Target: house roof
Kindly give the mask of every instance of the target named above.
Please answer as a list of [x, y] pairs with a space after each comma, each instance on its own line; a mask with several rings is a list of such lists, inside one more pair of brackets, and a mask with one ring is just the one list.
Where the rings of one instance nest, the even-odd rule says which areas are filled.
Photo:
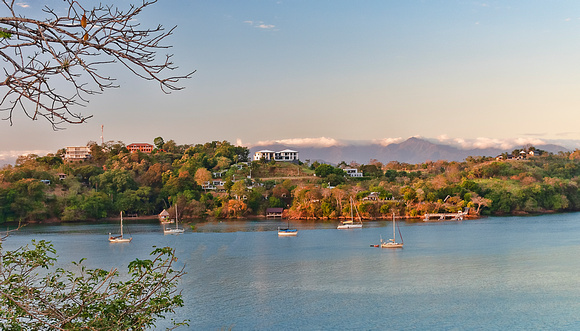
[[169, 216], [169, 214], [165, 209], [158, 215], [161, 216]]
[[266, 211], [268, 213], [281, 213], [283, 212], [283, 208], [267, 208]]
[[278, 153], [288, 152], [297, 153], [299, 152], [293, 150], [287, 149], [283, 150]]
[[257, 153], [275, 153], [274, 151], [268, 150], [261, 150], [259, 151], [255, 152]]
[[132, 146], [149, 146], [153, 147], [153, 145], [146, 143], [134, 143], [127, 145], [127, 147]]

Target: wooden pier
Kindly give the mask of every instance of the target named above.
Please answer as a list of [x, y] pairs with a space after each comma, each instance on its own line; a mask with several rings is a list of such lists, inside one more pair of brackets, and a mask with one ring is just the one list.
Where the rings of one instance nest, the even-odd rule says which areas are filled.
[[425, 214], [424, 217], [423, 221], [427, 222], [428, 221], [434, 221], [455, 220], [463, 220], [463, 217], [468, 214], [465, 212], [459, 212], [457, 213], [439, 213]]

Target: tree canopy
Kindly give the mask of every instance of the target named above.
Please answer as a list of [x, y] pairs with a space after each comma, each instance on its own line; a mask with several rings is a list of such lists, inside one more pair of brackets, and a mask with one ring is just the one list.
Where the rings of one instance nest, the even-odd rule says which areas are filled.
[[[177, 288], [177, 281], [184, 275], [183, 268], [174, 268], [177, 259], [172, 248], [154, 248], [151, 259], [137, 259], [128, 264], [128, 280], [121, 280], [119, 270], [88, 269], [84, 266], [82, 260], [73, 264], [73, 270], [54, 268], [56, 251], [50, 242], [33, 240], [31, 248], [26, 246], [10, 251], [2, 251], [0, 242], [0, 327], [4, 330], [54, 330], [77, 329], [106, 330], [135, 330], [154, 327], [156, 321], [174, 312], [175, 308], [183, 306], [183, 299]], [[182, 325], [186, 322], [179, 322], [175, 325]]]

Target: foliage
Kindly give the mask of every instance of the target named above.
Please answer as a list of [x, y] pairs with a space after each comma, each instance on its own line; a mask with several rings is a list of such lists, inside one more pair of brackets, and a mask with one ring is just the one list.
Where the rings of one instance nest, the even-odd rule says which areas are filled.
[[33, 248], [26, 246], [13, 251], [2, 252], [0, 276], [0, 326], [6, 330], [53, 330], [74, 329], [105, 330], [133, 330], [154, 327], [157, 320], [173, 313], [176, 308], [183, 306], [183, 299], [177, 288], [177, 282], [184, 273], [182, 269], [174, 269], [176, 259], [174, 250], [167, 247], [154, 249], [151, 254], [152, 258], [143, 260], [137, 259], [128, 264], [128, 276], [123, 278], [117, 270], [90, 269], [83, 265], [83, 260], [72, 264], [79, 270], [75, 272], [59, 268], [54, 269], [56, 251], [50, 242], [32, 240]]
[[130, 5], [127, 9], [88, 2], [86, 9], [79, 1], [65, 0], [65, 5], [59, 8], [44, 7], [45, 18], [27, 17], [25, 7], [14, 1], [3, 1], [3, 15], [0, 19], [0, 55], [3, 59], [3, 72], [6, 76], [0, 83], [5, 93], [0, 100], [1, 110], [6, 111], [6, 118], [11, 121], [16, 109], [21, 108], [25, 115], [34, 120], [43, 117], [56, 128], [60, 123], [82, 123], [92, 116], [84, 116], [71, 109], [87, 104], [91, 95], [102, 93], [105, 89], [117, 87], [114, 78], [102, 73], [99, 69], [108, 64], [119, 63], [139, 78], [158, 82], [164, 92], [183, 89], [175, 83], [192, 76], [193, 72], [182, 75], [165, 75], [177, 68], [171, 60], [172, 55], [166, 55], [158, 59], [156, 53], [171, 47], [163, 44], [164, 40], [173, 33], [174, 27], [166, 31], [161, 24], [150, 28], [143, 28], [139, 14], [157, 1], [147, 0], [137, 5]]
[[[415, 165], [393, 162], [383, 165], [375, 160], [369, 165], [361, 165], [366, 177], [350, 178], [339, 168], [314, 162], [315, 168], [304, 165], [276, 162], [272, 165], [259, 162], [242, 163], [249, 153], [247, 148], [232, 145], [225, 140], [193, 145], [177, 145], [174, 141], [156, 137], [157, 143], [162, 144], [169, 149], [148, 154], [127, 152], [124, 142], [108, 142], [93, 148], [101, 151], [103, 158], [79, 163], [62, 163], [62, 151], [45, 156], [31, 155], [18, 157], [17, 166], [0, 169], [0, 222], [57, 219], [66, 221], [99, 219], [118, 215], [119, 211], [142, 215], [156, 214], [178, 202], [182, 218], [217, 217], [237, 218], [252, 215], [263, 215], [267, 207], [287, 207], [291, 218], [322, 218], [343, 217], [350, 198], [355, 198], [357, 207], [365, 211], [363, 217], [372, 219], [386, 217], [393, 211], [400, 215], [420, 215], [433, 212], [455, 212], [468, 207], [472, 214], [515, 214], [575, 211], [580, 209], [580, 158], [576, 158], [574, 153], [536, 157], [525, 160], [499, 161], [488, 158], [469, 158], [464, 162], [431, 161]], [[199, 185], [211, 180], [222, 184], [204, 189]], [[67, 179], [59, 180], [59, 175], [65, 173]]]
[[328, 164], [321, 164], [315, 168], [315, 172], [316, 176], [324, 178], [332, 174], [343, 176], [345, 175], [345, 173], [342, 169], [338, 168], [336, 168]]

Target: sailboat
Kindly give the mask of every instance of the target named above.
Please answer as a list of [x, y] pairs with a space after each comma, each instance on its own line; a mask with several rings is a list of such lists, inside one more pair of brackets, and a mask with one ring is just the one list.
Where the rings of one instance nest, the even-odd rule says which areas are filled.
[[396, 232], [395, 228], [396, 228], [395, 214], [393, 212], [393, 239], [389, 239], [389, 241], [383, 241], [381, 237], [381, 242], [380, 247], [383, 248], [403, 248], [403, 239], [399, 229], [399, 233], [401, 240], [400, 244], [395, 241], [396, 236]]
[[[351, 209], [351, 219], [346, 221], [342, 221], [340, 225], [337, 226], [337, 229], [347, 229], [362, 228], [362, 220], [355, 205], [354, 207], [353, 204], [353, 200], [351, 196], [350, 201]], [[353, 209], [356, 209], [358, 219], [359, 221], [355, 223], [354, 218]]]
[[286, 228], [282, 228], [278, 227], [278, 236], [296, 236], [297, 234], [297, 229], [290, 229], [289, 226], [289, 219]]
[[132, 238], [133, 237], [127, 238], [125, 238], [123, 234], [123, 219], [122, 215], [123, 213], [121, 210], [120, 215], [120, 235], [116, 236], [112, 236], [110, 232], [109, 235], [109, 241], [113, 243], [124, 243], [131, 242]]
[[177, 205], [176, 203], [175, 210], [175, 228], [165, 228], [164, 226], [164, 234], [179, 234], [184, 233], [184, 229], [183, 228], [179, 228], [178, 223], [178, 218]]

